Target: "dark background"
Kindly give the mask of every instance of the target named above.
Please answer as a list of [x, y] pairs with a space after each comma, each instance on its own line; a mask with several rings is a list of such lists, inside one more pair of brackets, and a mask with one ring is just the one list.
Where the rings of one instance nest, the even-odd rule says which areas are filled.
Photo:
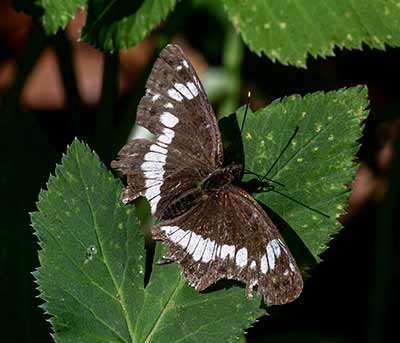
[[84, 13], [79, 13], [67, 30], [47, 38], [28, 16], [15, 12], [7, 1], [0, 0], [0, 136], [1, 156], [0, 169], [1, 200], [0, 257], [1, 340], [5, 342], [50, 342], [50, 328], [40, 304], [31, 273], [38, 265], [37, 254], [38, 246], [30, 225], [29, 212], [34, 210], [39, 190], [45, 187], [48, 177], [75, 136], [87, 142], [107, 165], [126, 140], [134, 122], [136, 106], [144, 91], [144, 84], [156, 56], [161, 48], [171, 41], [180, 43], [203, 79], [218, 80], [218, 72], [233, 77], [238, 86], [233, 90], [229, 82], [210, 89], [209, 94], [217, 113], [233, 110], [246, 102], [247, 91], [252, 90], [252, 109], [264, 106], [274, 99], [296, 93], [303, 95], [315, 91], [325, 91], [362, 84], [367, 85], [370, 99], [370, 115], [367, 119], [358, 160], [361, 166], [354, 183], [347, 214], [342, 219], [345, 227], [322, 256], [323, 262], [313, 271], [300, 298], [292, 304], [269, 309], [271, 315], [263, 318], [248, 331], [247, 342], [384, 342], [397, 333], [391, 321], [398, 318], [399, 290], [399, 259], [397, 214], [399, 209], [400, 181], [399, 140], [400, 124], [399, 69], [400, 49], [389, 48], [385, 51], [371, 50], [364, 45], [363, 51], [335, 50], [336, 57], [308, 59], [307, 69], [299, 69], [271, 62], [266, 56], [258, 57], [243, 45], [218, 6], [194, 7], [184, 2], [178, 5], [169, 18], [141, 43], [119, 55], [104, 54], [77, 40], [78, 31], [84, 20]]

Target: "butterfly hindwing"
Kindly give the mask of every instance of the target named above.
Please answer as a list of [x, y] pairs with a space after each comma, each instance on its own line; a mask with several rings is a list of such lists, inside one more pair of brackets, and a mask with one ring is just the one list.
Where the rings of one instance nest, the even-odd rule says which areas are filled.
[[300, 293], [303, 285], [301, 275], [295, 261], [282, 237], [268, 216], [252, 197], [239, 187], [229, 184], [218, 190], [203, 194], [202, 201], [180, 216], [164, 222], [152, 228], [154, 238], [164, 240], [170, 248], [163, 257], [165, 261], [172, 260], [181, 264], [184, 273], [191, 284], [199, 290], [203, 290], [221, 278], [235, 279], [245, 282], [247, 286], [247, 297], [251, 296], [253, 287], [257, 287], [258, 293], [262, 295], [266, 304], [282, 304], [294, 300]]

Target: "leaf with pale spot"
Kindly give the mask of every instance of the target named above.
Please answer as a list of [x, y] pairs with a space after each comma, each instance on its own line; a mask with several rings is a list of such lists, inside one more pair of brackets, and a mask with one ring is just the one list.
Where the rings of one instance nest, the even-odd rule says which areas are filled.
[[[200, 293], [189, 287], [181, 275], [180, 267], [173, 263], [165, 265], [154, 263], [149, 284], [144, 288], [145, 256], [143, 236], [137, 222], [134, 205], [125, 206], [120, 202], [121, 185], [103, 166], [96, 155], [80, 142], [74, 141], [63, 158], [61, 166], [57, 166], [55, 176], [50, 177], [47, 190], [40, 193], [38, 205], [39, 211], [32, 214], [32, 223], [41, 248], [39, 252], [40, 268], [34, 274], [44, 303], [43, 307], [50, 316], [56, 342], [185, 342], [229, 342], [234, 340], [259, 317], [265, 313], [260, 307], [260, 298], [256, 296], [251, 300], [246, 299], [243, 287], [221, 285], [212, 291]], [[155, 262], [161, 257], [162, 243], [157, 243]]]
[[243, 39], [253, 51], [259, 54], [264, 53], [274, 61], [277, 60], [284, 64], [290, 64], [304, 67], [307, 55], [325, 57], [334, 55], [334, 47], [353, 49], [361, 49], [363, 43], [373, 48], [384, 50], [386, 45], [395, 47], [400, 45], [400, 7], [398, 2], [390, 0], [337, 0], [333, 1], [289, 0], [223, 0], [229, 16], [235, 27], [241, 34]]
[[[275, 185], [275, 189], [314, 209], [331, 216], [327, 218], [273, 191], [253, 194], [257, 200], [266, 205], [287, 222], [317, 260], [319, 254], [325, 250], [332, 235], [338, 232], [341, 226], [337, 219], [344, 211], [349, 194], [348, 186], [353, 181], [357, 166], [354, 162], [355, 154], [359, 148], [357, 140], [361, 137], [362, 123], [367, 114], [366, 108], [368, 104], [366, 87], [355, 87], [326, 93], [318, 92], [302, 97], [294, 95], [275, 102], [247, 116], [243, 137], [246, 168], [261, 175], [265, 174], [277, 158], [298, 126], [298, 133], [267, 177], [281, 183], [285, 186]], [[243, 109], [239, 114], [239, 123], [243, 114]]]

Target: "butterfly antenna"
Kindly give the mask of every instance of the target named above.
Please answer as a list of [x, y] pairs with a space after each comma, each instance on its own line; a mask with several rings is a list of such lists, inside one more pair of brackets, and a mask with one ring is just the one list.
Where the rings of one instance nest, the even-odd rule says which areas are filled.
[[244, 170], [244, 174], [247, 174], [256, 176], [259, 181], [261, 181], [262, 177], [261, 175], [246, 169]]
[[243, 132], [244, 124], [247, 116], [249, 105], [250, 105], [251, 91], [248, 91], [247, 102], [245, 110], [245, 112], [242, 122], [240, 131], [241, 131], [242, 134]]
[[262, 180], [266, 180], [266, 181], [274, 183], [279, 185], [283, 187], [285, 187], [285, 186], [284, 184], [269, 178], [268, 178], [264, 176], [262, 179]]
[[262, 179], [262, 182], [265, 178], [266, 180], [269, 173], [270, 173], [277, 163], [281, 157], [287, 149], [291, 143], [292, 141], [295, 137], [299, 129], [299, 128], [297, 125], [292, 135], [285, 146], [282, 150], [279, 155], [269, 169]]
[[261, 175], [246, 169], [244, 171], [244, 174], [252, 175], [256, 176], [259, 182], [263, 182], [262, 181], [263, 178], [269, 182], [271, 182], [283, 187], [285, 185], [277, 181], [267, 178], [261, 176]]
[[290, 196], [279, 191], [275, 190], [276, 189], [272, 186], [269, 190], [281, 195], [282, 196], [304, 207], [327, 218], [330, 218], [330, 216], [324, 213], [309, 206], [301, 202]]

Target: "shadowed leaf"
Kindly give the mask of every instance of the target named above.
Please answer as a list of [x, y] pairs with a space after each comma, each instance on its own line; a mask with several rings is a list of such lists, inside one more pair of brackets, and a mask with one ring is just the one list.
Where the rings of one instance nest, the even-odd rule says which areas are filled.
[[86, 24], [82, 30], [81, 39], [102, 49], [111, 51], [123, 48], [128, 48], [142, 40], [145, 36], [150, 31], [163, 20], [174, 7], [178, 0], [145, 0], [141, 2], [134, 2], [125, 0], [111, 2], [103, 0], [88, 0], [88, 14]]

